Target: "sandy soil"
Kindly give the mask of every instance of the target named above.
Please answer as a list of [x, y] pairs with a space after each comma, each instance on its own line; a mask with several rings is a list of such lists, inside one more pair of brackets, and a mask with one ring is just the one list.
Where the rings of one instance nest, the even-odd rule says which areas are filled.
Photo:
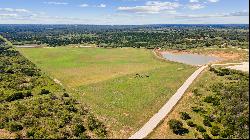
[[21, 48], [32, 48], [39, 47], [39, 45], [33, 44], [30, 44], [26, 45], [17, 45], [14, 47]]
[[243, 62], [243, 63], [239, 65], [230, 66], [226, 67], [230, 69], [240, 70], [245, 72], [249, 72], [249, 62]]
[[174, 50], [162, 51], [158, 50], [158, 53], [163, 54], [167, 53], [168, 52], [178, 54], [197, 54], [201, 55], [210, 56], [221, 58], [224, 60], [233, 60], [241, 58], [241, 54], [237, 52], [232, 52], [216, 51], [217, 50], [211, 51], [197, 52], [190, 50], [184, 50], [180, 51], [178, 50]]
[[15, 134], [3, 129], [0, 129], [0, 139], [14, 139], [15, 138]]
[[55, 83], [56, 83], [60, 85], [62, 85], [62, 83], [57, 79], [53, 79]]

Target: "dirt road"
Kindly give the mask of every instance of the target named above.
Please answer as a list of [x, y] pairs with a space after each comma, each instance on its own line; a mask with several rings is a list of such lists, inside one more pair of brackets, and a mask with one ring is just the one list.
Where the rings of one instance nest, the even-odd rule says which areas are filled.
[[159, 111], [159, 112], [154, 115], [142, 128], [129, 138], [130, 139], [141, 139], [145, 138], [148, 134], [152, 132], [156, 127], [166, 116], [173, 108], [176, 105], [183, 95], [188, 88], [197, 77], [207, 66], [207, 65], [201, 67], [192, 74], [185, 82], [177, 91], [167, 102]]

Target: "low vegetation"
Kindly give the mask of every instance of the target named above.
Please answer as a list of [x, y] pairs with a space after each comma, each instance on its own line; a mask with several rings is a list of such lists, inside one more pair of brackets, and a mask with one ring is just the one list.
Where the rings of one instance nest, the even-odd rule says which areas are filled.
[[189, 132], [188, 129], [187, 129], [183, 127], [183, 123], [180, 121], [173, 119], [168, 122], [168, 123], [170, 127], [171, 130], [172, 128], [173, 132], [174, 133], [178, 135], [183, 135]]
[[[90, 112], [86, 105], [80, 103], [76, 100], [68, 95], [67, 91], [59, 85], [55, 84], [53, 80], [40, 71], [36, 66], [25, 58], [18, 52], [12, 48], [11, 43], [0, 36], [0, 104], [0, 129], [1, 129], [0, 138], [32, 138], [36, 139], [47, 138], [53, 139], [57, 138], [61, 139], [68, 138], [105, 138], [107, 135], [106, 127]], [[9, 134], [7, 136], [3, 133]]]
[[[166, 138], [200, 138], [209, 139], [213, 138], [217, 139], [221, 138], [238, 139], [248, 139], [249, 137], [249, 74], [234, 70], [232, 70], [220, 67], [211, 67], [208, 71], [204, 72], [202, 76], [195, 82], [189, 91], [184, 97], [183, 99], [165, 121], [166, 121], [157, 128], [155, 132], [150, 135], [150, 138], [159, 138], [157, 137]], [[175, 133], [171, 133], [172, 130], [174, 132], [173, 126], [171, 124], [172, 121], [179, 118], [183, 120], [178, 123], [184, 124], [182, 126], [188, 129], [189, 133], [179, 136]], [[178, 116], [175, 115], [179, 112]]]
[[191, 66], [159, 60], [155, 57], [151, 51], [143, 49], [123, 48], [106, 49], [100, 48], [80, 48], [58, 47], [56, 48], [22, 48], [18, 49], [23, 54], [43, 70], [53, 77], [59, 80], [70, 92], [71, 96], [76, 97], [81, 102], [83, 102], [90, 106], [95, 113], [98, 114], [105, 124], [105, 126], [109, 126], [110, 138], [127, 138], [137, 130], [154, 114], [159, 110], [162, 106], [176, 91], [193, 72], [196, 68]]

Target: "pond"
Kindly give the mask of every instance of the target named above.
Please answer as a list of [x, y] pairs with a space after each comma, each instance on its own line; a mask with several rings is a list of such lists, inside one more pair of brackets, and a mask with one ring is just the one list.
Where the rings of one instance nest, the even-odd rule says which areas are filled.
[[187, 64], [192, 65], [198, 66], [199, 65], [204, 65], [221, 60], [221, 59], [217, 57], [209, 56], [194, 54], [177, 54], [166, 52], [165, 51], [162, 55], [164, 58], [170, 61], [178, 62]]

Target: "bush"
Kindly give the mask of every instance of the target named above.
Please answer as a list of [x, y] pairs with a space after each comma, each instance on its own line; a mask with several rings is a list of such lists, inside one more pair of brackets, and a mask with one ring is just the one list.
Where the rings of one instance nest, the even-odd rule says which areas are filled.
[[20, 99], [23, 99], [24, 97], [23, 93], [21, 92], [16, 92], [12, 94], [7, 97], [6, 101], [10, 101], [8, 102]]
[[103, 137], [107, 135], [107, 132], [103, 124], [97, 120], [91, 115], [88, 117], [88, 123], [87, 123], [89, 130], [94, 131], [95, 131], [98, 136]]
[[102, 126], [95, 130], [95, 132], [98, 136], [103, 138], [104, 137], [107, 135], [107, 132], [103, 124]]
[[189, 130], [185, 128], [183, 128], [183, 123], [180, 121], [173, 119], [169, 121], [168, 124], [173, 131], [173, 133], [177, 134], [178, 135], [183, 135], [190, 132], [189, 131]]
[[23, 129], [22, 125], [18, 123], [14, 122], [10, 122], [8, 125], [8, 130], [12, 132], [18, 131]]
[[24, 97], [28, 97], [32, 96], [32, 95], [31, 91], [26, 91], [28, 92], [24, 92], [23, 95]]
[[231, 134], [232, 135], [233, 134], [232, 130], [226, 129], [220, 133], [220, 136], [223, 138], [229, 138]]
[[45, 94], [49, 94], [51, 92], [49, 90], [43, 89], [42, 89], [40, 93], [41, 95]]
[[213, 102], [214, 98], [211, 96], [206, 96], [204, 100], [204, 102], [211, 103]]
[[171, 119], [168, 123], [168, 124], [170, 127], [170, 129], [177, 129], [183, 127], [183, 123], [181, 121], [173, 119]]
[[37, 73], [36, 72], [34, 69], [30, 68], [26, 68], [22, 70], [23, 73], [28, 76], [33, 76]]
[[206, 111], [201, 107], [192, 107], [192, 110], [197, 113], [206, 113]]
[[211, 137], [206, 133], [202, 133], [203, 138], [206, 139], [211, 139]]
[[89, 139], [92, 138], [87, 135], [88, 134], [83, 133], [79, 135], [78, 138], [81, 139]]
[[213, 126], [211, 129], [211, 134], [214, 136], [218, 136], [220, 132], [220, 128], [217, 126]]
[[65, 92], [63, 93], [63, 97], [69, 97], [69, 94]]
[[214, 122], [215, 118], [216, 119], [214, 115], [210, 114], [212, 115], [206, 116], [205, 115], [205, 119], [209, 120], [210, 122]]
[[212, 127], [212, 125], [208, 119], [204, 119], [203, 122], [204, 125], [210, 127]]
[[220, 99], [216, 97], [208, 96], [206, 98], [205, 96], [204, 102], [211, 103], [213, 103], [214, 106], [216, 106], [220, 104]]
[[67, 110], [71, 112], [77, 112], [77, 108], [73, 105], [72, 104], [67, 106]]
[[219, 76], [221, 76], [230, 75], [231, 73], [229, 69], [221, 68], [212, 68], [211, 66], [210, 71], [212, 71], [218, 75]]
[[202, 94], [199, 94], [198, 89], [194, 89], [193, 92], [194, 95], [196, 96], [200, 96]]
[[33, 128], [31, 129], [26, 132], [26, 136], [29, 138], [34, 138], [35, 133], [35, 129]]
[[77, 136], [78, 136], [82, 133], [86, 131], [85, 127], [81, 124], [77, 124], [74, 129], [73, 132], [74, 130], [74, 135]]
[[181, 116], [181, 119], [186, 120], [191, 119], [191, 118], [188, 113], [184, 112], [180, 112]]
[[196, 130], [200, 132], [206, 132], [206, 129], [201, 126], [196, 126]]
[[191, 127], [195, 127], [197, 125], [195, 124], [191, 121], [189, 121], [188, 120], [187, 125]]

